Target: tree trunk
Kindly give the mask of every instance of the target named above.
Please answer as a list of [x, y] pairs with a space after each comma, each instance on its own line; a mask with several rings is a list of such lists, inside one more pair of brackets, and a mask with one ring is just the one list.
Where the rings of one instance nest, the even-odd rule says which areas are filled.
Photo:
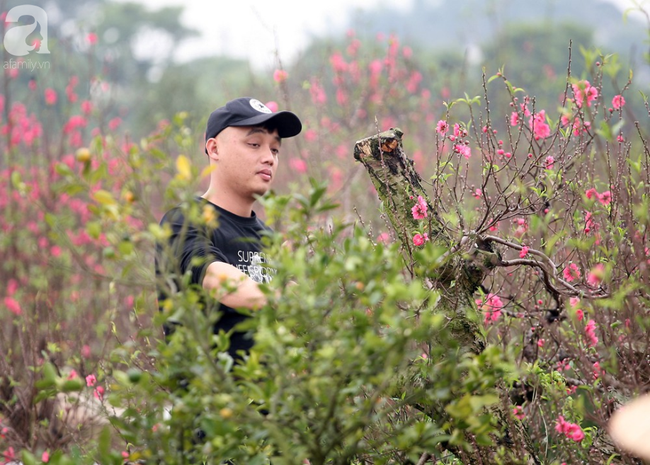
[[[472, 304], [473, 295], [487, 274], [500, 259], [498, 252], [471, 232], [465, 232], [460, 241], [455, 241], [437, 212], [432, 210], [432, 205], [411, 160], [406, 157], [402, 144], [402, 131], [395, 128], [357, 142], [354, 151], [355, 159], [363, 163], [378, 193], [385, 212], [402, 244], [407, 265], [413, 270], [422, 269], [428, 270], [422, 278], [433, 289], [441, 291], [441, 309], [450, 318], [449, 329], [466, 348], [476, 353], [480, 353], [486, 344], [474, 319], [468, 318], [468, 312], [474, 312]], [[413, 236], [422, 229], [422, 220], [414, 219], [411, 210], [420, 195], [428, 205], [428, 215], [425, 219], [428, 238], [435, 245], [447, 251], [434, 267], [413, 267]]]
[[[354, 154], [355, 159], [363, 163], [378, 193], [383, 206], [382, 210], [388, 217], [401, 243], [407, 265], [416, 277], [420, 278], [432, 289], [439, 290], [441, 297], [437, 310], [448, 318], [447, 334], [452, 334], [464, 351], [479, 353], [485, 348], [485, 342], [478, 323], [475, 307], [472, 301], [474, 294], [487, 274], [500, 260], [499, 253], [472, 232], [463, 232], [461, 240], [455, 240], [437, 212], [432, 210], [432, 205], [412, 162], [404, 153], [402, 142], [402, 131], [395, 128], [356, 142]], [[422, 233], [423, 220], [430, 242], [446, 250], [436, 266], [415, 266], [413, 237], [418, 232]], [[442, 405], [432, 407], [414, 406], [443, 424], [448, 416]], [[428, 216], [422, 220], [414, 219], [411, 209], [417, 201], [418, 196], [422, 197], [428, 205]], [[474, 457], [490, 464], [489, 449], [477, 448]], [[505, 432], [508, 424], [504, 419], [506, 412], [499, 406], [496, 413]], [[470, 434], [467, 441], [473, 441]]]

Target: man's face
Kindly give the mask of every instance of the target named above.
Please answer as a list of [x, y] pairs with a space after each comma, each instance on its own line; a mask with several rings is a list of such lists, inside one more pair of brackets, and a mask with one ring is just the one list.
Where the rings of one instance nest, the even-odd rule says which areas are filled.
[[256, 195], [263, 195], [269, 190], [274, 179], [278, 163], [278, 157], [281, 146], [281, 141], [276, 129], [272, 133], [261, 127], [228, 127], [216, 136], [216, 143], [208, 146], [210, 157], [218, 163], [214, 173], [218, 180], [218, 185], [227, 190], [229, 194], [248, 199], [254, 200]]

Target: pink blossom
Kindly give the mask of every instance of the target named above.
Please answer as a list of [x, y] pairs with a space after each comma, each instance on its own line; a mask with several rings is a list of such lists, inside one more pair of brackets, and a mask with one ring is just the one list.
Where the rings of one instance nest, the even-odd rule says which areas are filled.
[[448, 131], [449, 127], [448, 123], [446, 122], [447, 121], [441, 120], [437, 122], [436, 130], [440, 135], [444, 135]]
[[571, 297], [570, 300], [570, 306], [575, 309], [575, 313], [576, 317], [579, 321], [583, 320], [584, 316], [584, 313], [582, 309], [576, 308], [580, 303], [580, 299], [577, 297]]
[[340, 52], [336, 52], [331, 55], [330, 59], [330, 63], [332, 66], [335, 72], [339, 73], [347, 71], [348, 66]]
[[63, 129], [64, 134], [68, 134], [80, 127], [85, 127], [87, 123], [86, 119], [82, 116], [78, 115], [73, 115], [64, 126]]
[[302, 174], [307, 172], [307, 164], [303, 159], [297, 158], [292, 158], [289, 162], [290, 167], [297, 172]]
[[69, 80], [69, 82], [65, 89], [66, 95], [71, 103], [75, 103], [76, 102], [78, 97], [77, 96], [74, 92], [74, 88], [78, 83], [78, 77], [74, 74]]
[[369, 65], [370, 75], [370, 84], [371, 88], [375, 88], [377, 86], [379, 79], [383, 66], [382, 61], [378, 59], [374, 59]]
[[519, 257], [521, 258], [525, 258], [529, 251], [529, 247], [525, 246], [523, 246], [520, 252]]
[[413, 242], [415, 246], [422, 246], [425, 242], [429, 240], [427, 232], [422, 235], [418, 233], [416, 234], [415, 234], [413, 238]]
[[588, 339], [589, 347], [593, 347], [597, 344], [599, 339], [598, 338], [595, 333], [596, 328], [596, 324], [594, 320], [589, 320], [585, 328], [585, 333]]
[[82, 112], [86, 115], [89, 115], [92, 111], [93, 106], [91, 102], [88, 100], [84, 100], [81, 104], [81, 108]]
[[602, 192], [604, 193], [600, 193], [594, 188], [589, 188], [585, 193], [588, 200], [594, 198], [598, 200], [601, 204], [606, 205], [610, 205], [612, 198], [610, 190]]
[[97, 380], [95, 375], [93, 374], [91, 374], [87, 376], [85, 378], [87, 386], [90, 387], [95, 386]]
[[581, 274], [576, 264], [572, 263], [570, 263], [568, 267], [566, 267], [563, 271], [563, 275], [564, 279], [568, 282], [571, 282], [581, 277]]
[[564, 359], [557, 362], [557, 371], [561, 371], [560, 372], [563, 370], [567, 371], [570, 370], [570, 363], [569, 359]]
[[540, 112], [535, 114], [530, 117], [529, 122], [529, 126], [531, 126], [535, 140], [543, 139], [549, 137], [551, 133], [550, 126], [546, 123], [546, 119], [545, 110], [541, 110]]
[[520, 218], [516, 219], [516, 221], [517, 226], [518, 225], [514, 233], [516, 237], [520, 237], [524, 235], [527, 231], [528, 230], [528, 226], [524, 218]]
[[453, 133], [454, 137], [459, 137], [461, 134], [462, 136], [460, 126], [458, 123], [455, 123], [453, 129]]
[[9, 447], [8, 450], [7, 448], [3, 454], [3, 458], [4, 457], [6, 461], [3, 463], [7, 463], [16, 459], [16, 457], [15, 452], [13, 447]]
[[102, 386], [97, 386], [94, 391], [93, 393], [94, 397], [101, 401], [101, 399], [102, 401], [104, 396], [105, 390]]
[[4, 298], [4, 304], [10, 312], [17, 316], [22, 314], [22, 310], [20, 305], [18, 301], [17, 301], [12, 297], [8, 296]]
[[604, 372], [604, 371], [600, 366], [600, 364], [597, 360], [593, 365], [593, 376], [594, 380], [598, 379]]
[[[578, 136], [580, 135], [581, 125], [581, 121], [576, 117], [572, 126], [573, 130], [573, 135]], [[587, 129], [586, 125], [582, 130], [584, 131], [588, 130]]]
[[571, 439], [576, 442], [580, 442], [584, 437], [584, 433], [579, 425], [565, 421], [564, 416], [559, 416], [556, 423], [555, 430], [559, 433], [564, 434], [567, 438]]
[[456, 144], [454, 147], [454, 151], [462, 155], [468, 160], [471, 156], [471, 149], [468, 145], [462, 144]]
[[347, 52], [350, 56], [354, 56], [358, 53], [357, 52], [361, 45], [361, 41], [360, 40], [355, 38], [350, 44], [347, 48]]
[[585, 214], [585, 226], [584, 231], [587, 235], [592, 229], [598, 230], [598, 224], [594, 222], [592, 213], [587, 211]]
[[376, 241], [379, 243], [387, 244], [388, 243], [390, 239], [390, 235], [388, 233], [384, 232], [382, 232], [382, 233], [378, 235]]
[[57, 94], [55, 90], [51, 88], [46, 88], [44, 91], [45, 99], [45, 103], [50, 106], [56, 104], [57, 100]]
[[413, 71], [407, 83], [406, 84], [406, 88], [409, 93], [415, 93], [417, 90], [418, 86], [422, 79], [422, 74], [418, 71]]
[[591, 102], [596, 99], [597, 99], [599, 94], [597, 89], [590, 84], [589, 81], [584, 80], [572, 85], [573, 90], [575, 98], [575, 102], [578, 108], [582, 108], [582, 107], [586, 99], [587, 107], [591, 106]]
[[547, 169], [552, 170], [554, 166], [554, 157], [549, 155], [549, 156], [546, 157], [545, 162], [545, 169]]
[[276, 69], [273, 74], [273, 78], [276, 83], [281, 83], [287, 80], [288, 76], [288, 72], [284, 70], [280, 69]]
[[484, 319], [484, 324], [489, 324], [497, 321], [501, 315], [504, 305], [502, 301], [499, 296], [495, 294], [489, 293], [484, 301], [478, 298], [475, 302], [485, 314]]
[[338, 145], [336, 149], [336, 153], [337, 157], [343, 160], [347, 159], [347, 157], [349, 154], [349, 146], [346, 144], [344, 144], [343, 143]]
[[583, 440], [585, 435], [579, 425], [575, 424], [571, 424], [567, 426], [565, 434], [569, 439], [571, 439], [576, 442], [579, 442]]
[[518, 126], [519, 124], [519, 114], [516, 112], [512, 112], [510, 116], [510, 122], [511, 126]]
[[587, 281], [588, 285], [592, 287], [598, 287], [603, 280], [605, 273], [605, 268], [603, 264], [599, 263], [592, 268], [589, 272], [587, 276]]
[[428, 216], [427, 209], [428, 211], [428, 206], [425, 200], [422, 196], [418, 196], [417, 203], [412, 207], [411, 211], [414, 219], [422, 219]]
[[72, 369], [69, 374], [68, 373], [67, 379], [70, 380], [74, 379], [78, 377], [78, 372], [77, 374], [76, 370]]
[[327, 102], [327, 97], [324, 89], [316, 79], [312, 79], [310, 85], [310, 93], [313, 103], [318, 105], [322, 105]]
[[342, 88], [340, 88], [340, 87], [336, 89], [336, 97], [337, 103], [341, 106], [343, 106], [347, 104], [349, 99], [347, 92]]
[[42, 453], [41, 460], [43, 463], [48, 463], [50, 458], [49, 452], [47, 451], [45, 451]]
[[7, 287], [7, 294], [8, 296], [12, 296], [18, 289], [18, 281], [15, 279], [11, 278], [8, 280]]
[[311, 129], [307, 129], [309, 130], [305, 131], [305, 139], [309, 142], [313, 142], [317, 140], [318, 138], [318, 134], [315, 130]]
[[623, 107], [626, 103], [624, 97], [621, 95], [615, 95], [612, 100], [612, 104], [613, 108], [617, 110]]
[[482, 190], [477, 188], [474, 193], [473, 195], [476, 199], [480, 199], [483, 194]]
[[[19, 68], [17, 67], [13, 67], [8, 70], [8, 74], [11, 79], [16, 79], [19, 75]], [[23, 61], [24, 60], [19, 59], [18, 61], [19, 63]]]
[[122, 121], [121, 118], [117, 117], [111, 119], [108, 124], [110, 130], [114, 131], [115, 130], [118, 128]]
[[81, 356], [84, 358], [89, 358], [91, 354], [91, 350], [90, 346], [86, 344], [81, 349]]
[[513, 415], [519, 420], [523, 420], [525, 417], [525, 415], [521, 406], [515, 406], [513, 409]]
[[545, 343], [545, 339], [541, 338], [537, 341], [538, 348], [539, 347], [543, 347]]
[[606, 191], [600, 194], [599, 193], [598, 199], [601, 204], [605, 205], [609, 205], [611, 202], [612, 197], [611, 196], [611, 191]]
[[269, 101], [265, 103], [265, 106], [271, 110], [271, 112], [277, 112], [279, 107], [276, 101]]

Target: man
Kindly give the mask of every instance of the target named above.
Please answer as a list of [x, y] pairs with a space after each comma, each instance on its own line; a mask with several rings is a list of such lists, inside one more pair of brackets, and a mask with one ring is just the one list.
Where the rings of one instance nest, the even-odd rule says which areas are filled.
[[[179, 206], [167, 212], [161, 221], [161, 226], [168, 225], [172, 232], [168, 242], [157, 246], [156, 266], [159, 304], [164, 309], [166, 300], [182, 287], [184, 277], [191, 286], [200, 286], [218, 301], [218, 318], [213, 328], [215, 335], [221, 331], [228, 333], [248, 317], [235, 309], [255, 309], [264, 305], [267, 299], [257, 284], [270, 281], [269, 270], [260, 265], [265, 261], [261, 243], [262, 236], [269, 228], [254, 214], [253, 205], [257, 198], [268, 192], [274, 179], [278, 165], [282, 139], [295, 136], [301, 132], [302, 124], [294, 113], [283, 111], [274, 113], [257, 99], [246, 97], [233, 100], [211, 113], [207, 123], [205, 138], [205, 150], [212, 168], [208, 190], [201, 196], [193, 199], [195, 210], [201, 212], [203, 218], [216, 218], [212, 225], [189, 218], [192, 205]], [[236, 359], [250, 350], [254, 342], [249, 332], [232, 331], [228, 353]], [[166, 325], [165, 333], [170, 334], [174, 326]], [[211, 308], [210, 302], [202, 302], [204, 309]]]

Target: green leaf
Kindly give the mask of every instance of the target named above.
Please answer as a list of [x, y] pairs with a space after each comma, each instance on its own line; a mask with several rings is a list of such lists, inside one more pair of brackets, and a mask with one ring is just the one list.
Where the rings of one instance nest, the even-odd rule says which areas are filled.
[[73, 172], [67, 164], [63, 163], [57, 163], [55, 167], [55, 171], [60, 175], [64, 177], [73, 176], [74, 174]]
[[101, 190], [96, 191], [92, 196], [94, 200], [103, 205], [107, 206], [116, 205], [117, 203], [112, 194], [105, 190], [99, 189]]
[[111, 435], [109, 426], [105, 426], [100, 433], [98, 440], [98, 453], [99, 457], [110, 457], [110, 451]]
[[607, 122], [603, 120], [600, 125], [600, 129], [596, 130], [596, 133], [608, 141], [612, 141], [613, 139], [612, 130], [608, 123]]
[[96, 221], [92, 221], [87, 223], [86, 228], [88, 235], [94, 239], [98, 239], [100, 236], [102, 232], [102, 227], [100, 223]]
[[24, 449], [23, 451], [22, 449], [21, 456], [23, 465], [35, 465], [39, 463], [41, 461], [38, 461], [34, 455], [30, 452]]
[[56, 380], [58, 376], [55, 368], [53, 364], [49, 362], [45, 362], [43, 366], [43, 377], [45, 380], [52, 381]]
[[65, 393], [70, 392], [74, 392], [81, 391], [84, 386], [84, 381], [80, 378], [75, 378], [71, 379], [65, 380], [61, 383], [57, 383], [60, 391]]
[[493, 394], [488, 394], [481, 396], [471, 396], [469, 401], [474, 411], [478, 411], [487, 406], [492, 405], [498, 402], [499, 400], [498, 396]]
[[18, 170], [14, 170], [11, 174], [11, 183], [14, 188], [18, 188], [22, 182], [22, 179], [21, 174]]

